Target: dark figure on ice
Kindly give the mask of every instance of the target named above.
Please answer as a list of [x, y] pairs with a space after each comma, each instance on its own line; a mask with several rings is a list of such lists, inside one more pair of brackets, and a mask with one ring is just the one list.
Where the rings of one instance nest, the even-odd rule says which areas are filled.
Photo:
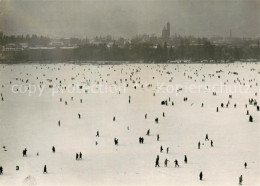
[[80, 151], [79, 155], [79, 159], [82, 159], [82, 153]]
[[239, 178], [239, 185], [242, 185], [242, 180], [243, 182], [242, 174]]
[[80, 120], [81, 116], [78, 112], [78, 116]]
[[78, 160], [78, 153], [76, 153], [76, 160]]
[[43, 172], [44, 173], [48, 174], [47, 173], [47, 168], [45, 164]]
[[253, 118], [250, 114], [249, 118], [249, 122], [253, 122]]
[[58, 122], [58, 126], [60, 126], [60, 119]]
[[4, 167], [0, 166], [0, 175], [4, 174], [3, 173], [3, 168]]
[[247, 110], [247, 114], [245, 115], [249, 115], [249, 110]]
[[218, 108], [217, 106], [216, 112], [218, 112]]
[[145, 114], [145, 119], [147, 119], [147, 114]]
[[159, 156], [157, 156], [155, 164], [155, 167], [160, 167], [159, 164]]
[[169, 148], [168, 146], [166, 150], [166, 151], [168, 155], [169, 149]]
[[115, 115], [113, 118], [113, 121], [115, 121]]
[[200, 180], [202, 181], [203, 177], [202, 170], [199, 175]]
[[163, 117], [165, 117], [165, 113], [163, 111]]
[[146, 135], [149, 136], [150, 134], [150, 129], [148, 129]]
[[156, 118], [155, 121], [158, 125], [158, 118]]
[[211, 140], [211, 147], [213, 147], [213, 140]]
[[157, 141], [159, 141], [159, 137], [160, 138], [158, 133], [157, 136]]
[[118, 145], [118, 139], [114, 138], [114, 141], [115, 145]]
[[185, 154], [184, 159], [185, 164], [187, 164], [187, 156]]
[[167, 158], [166, 158], [164, 162], [164, 166], [167, 167], [167, 163], [170, 162]]
[[173, 161], [175, 162], [175, 167], [179, 167], [178, 162], [177, 160]]
[[52, 152], [55, 153], [55, 147], [53, 146], [52, 148]]
[[247, 162], [245, 162], [244, 164], [245, 170], [247, 167]]
[[23, 151], [23, 157], [27, 155], [27, 150], [26, 147]]
[[162, 145], [160, 148], [160, 152], [162, 153], [163, 149]]
[[99, 137], [99, 131], [97, 131], [96, 137]]
[[206, 134], [205, 141], [209, 141], [208, 134]]
[[198, 142], [198, 149], [200, 149], [200, 142]]

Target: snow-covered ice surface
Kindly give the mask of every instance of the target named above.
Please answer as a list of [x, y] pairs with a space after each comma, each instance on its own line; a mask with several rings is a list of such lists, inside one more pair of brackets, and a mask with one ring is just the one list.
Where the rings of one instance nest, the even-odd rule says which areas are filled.
[[[92, 65], [54, 64], [46, 65], [34, 64], [0, 65], [0, 91], [4, 100], [0, 102], [0, 166], [3, 166], [3, 175], [0, 175], [0, 185], [117, 185], [238, 185], [238, 177], [243, 174], [243, 185], [260, 185], [259, 166], [259, 112], [256, 106], [249, 104], [248, 99], [253, 98], [259, 103], [259, 81], [260, 63], [234, 63], [232, 64], [138, 64], [108, 65]], [[97, 85], [98, 81], [101, 86], [111, 86], [116, 83], [120, 87], [121, 91], [102, 93], [97, 93], [96, 86], [92, 90], [71, 93], [73, 89], [72, 84], [87, 85]], [[43, 94], [39, 97], [39, 90], [29, 96], [27, 92], [22, 94], [19, 90], [25, 91], [23, 85], [39, 86], [41, 83], [44, 88]], [[232, 93], [225, 91], [220, 92], [220, 85], [225, 83], [231, 86]], [[83, 160], [75, 161], [75, 153], [83, 153]], [[160, 158], [160, 167], [155, 167], [155, 159], [158, 154]], [[214, 143], [214, 147], [210, 147], [210, 141], [205, 141], [206, 133]], [[71, 88], [70, 92], [60, 88], [57, 92], [61, 80], [62, 87], [66, 86]], [[251, 124], [248, 120], [247, 109], [254, 120]], [[174, 168], [174, 159], [179, 161], [180, 168]], [[47, 165], [48, 174], [43, 174], [43, 165]], [[114, 146], [114, 138], [119, 138], [119, 146]], [[22, 150], [27, 148], [27, 157], [22, 157]], [[164, 162], [166, 158], [170, 160], [168, 167], [164, 167]], [[161, 101], [168, 99], [168, 106], [161, 105]], [[138, 137], [144, 137], [144, 144], [139, 144]], [[199, 180], [199, 171], [203, 171], [203, 181]], [[175, 86], [184, 87], [176, 94]], [[184, 163], [184, 155], [187, 155], [188, 163]], [[156, 117], [160, 118], [158, 125], [154, 121]], [[56, 153], [52, 153], [52, 146], [56, 147]], [[96, 131], [100, 132], [100, 138], [96, 137]], [[156, 138], [156, 134], [160, 134], [160, 142]], [[218, 94], [213, 96], [212, 87]], [[149, 128], [151, 136], [145, 135]], [[246, 161], [248, 165], [247, 169], [243, 168]], [[182, 101], [185, 97], [189, 98], [187, 102]], [[53, 89], [48, 86], [53, 85], [55, 90], [53, 95]], [[196, 146], [201, 142], [201, 150]], [[165, 149], [160, 153], [160, 145]], [[58, 124], [59, 119], [62, 124], [59, 128]], [[234, 87], [243, 89], [235, 91]], [[165, 153], [169, 146], [169, 154]], [[215, 112], [218, 106], [220, 112]], [[81, 120], [77, 117], [81, 113]], [[203, 102], [205, 107], [200, 107]], [[112, 122], [115, 115], [116, 121]], [[20, 170], [15, 170], [18, 165]], [[125, 90], [122, 88], [128, 84]], [[132, 96], [129, 104], [129, 96]], [[225, 108], [229, 100], [230, 104]], [[220, 107], [224, 102], [224, 108]], [[191, 90], [187, 89], [192, 86]]]

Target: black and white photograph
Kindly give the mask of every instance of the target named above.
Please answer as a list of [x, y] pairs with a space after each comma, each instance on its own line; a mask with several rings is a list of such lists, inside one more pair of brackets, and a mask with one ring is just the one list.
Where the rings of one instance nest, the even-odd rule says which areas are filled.
[[15, 186], [112, 185], [140, 185], [209, 186], [260, 186], [260, 23], [260, 0], [0, 0], [0, 186]]

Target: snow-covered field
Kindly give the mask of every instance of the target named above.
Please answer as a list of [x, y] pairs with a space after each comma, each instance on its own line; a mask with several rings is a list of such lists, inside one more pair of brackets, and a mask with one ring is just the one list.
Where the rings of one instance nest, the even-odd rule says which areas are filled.
[[[3, 168], [3, 175], [0, 175], [0, 185], [115, 185], [238, 185], [238, 177], [243, 174], [243, 185], [260, 185], [259, 164], [259, 134], [260, 113], [255, 105], [250, 105], [248, 101], [251, 97], [259, 103], [259, 91], [260, 63], [234, 63], [232, 64], [159, 64], [87, 65], [58, 64], [48, 65], [30, 64], [8, 65], [0, 65], [0, 89], [3, 99], [0, 103], [0, 164]], [[160, 167], [155, 167], [155, 159], [158, 154], [160, 159]], [[82, 160], [76, 161], [75, 157], [81, 151], [83, 155]], [[48, 174], [43, 174], [43, 165], [47, 165]], [[22, 151], [27, 147], [27, 157], [22, 157]], [[180, 167], [174, 168], [174, 160], [178, 160]], [[204, 181], [199, 181], [199, 174], [202, 170]], [[118, 138], [119, 146], [114, 146], [114, 138]], [[144, 137], [144, 144], [139, 144], [139, 137]], [[168, 167], [164, 167], [165, 158], [169, 160]], [[164, 100], [168, 100], [168, 106], [160, 104]], [[187, 155], [188, 163], [184, 163], [184, 155]], [[249, 123], [249, 115], [253, 117], [254, 121]], [[204, 141], [207, 133], [210, 141]], [[56, 152], [52, 153], [52, 146], [56, 147]], [[210, 144], [211, 139], [215, 143], [213, 148]], [[202, 148], [197, 149], [199, 140]], [[246, 161], [248, 165], [247, 169], [243, 168]], [[154, 123], [157, 116], [160, 123]], [[101, 137], [95, 137], [98, 130]], [[150, 136], [145, 135], [150, 128]], [[161, 136], [157, 142], [157, 134]], [[164, 149], [161, 154], [160, 145]], [[165, 153], [169, 146], [169, 154]], [[218, 106], [220, 112], [215, 112]], [[30, 86], [29, 90], [23, 85]], [[19, 172], [15, 169], [19, 165]], [[83, 86], [82, 90], [76, 87]], [[184, 97], [189, 99], [183, 102]], [[112, 121], [115, 115], [116, 121]], [[223, 102], [224, 108], [220, 107]], [[82, 115], [80, 120], [78, 114]], [[53, 84], [53, 88], [48, 87]]]

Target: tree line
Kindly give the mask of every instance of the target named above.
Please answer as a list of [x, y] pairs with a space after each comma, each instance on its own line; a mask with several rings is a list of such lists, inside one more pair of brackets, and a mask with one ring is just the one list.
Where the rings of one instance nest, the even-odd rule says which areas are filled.
[[229, 60], [231, 61], [243, 59], [260, 59], [260, 47], [243, 47], [221, 46], [217, 46], [207, 42], [201, 45], [180, 45], [176, 47], [168, 46], [166, 41], [163, 46], [159, 45], [159, 44], [155, 46], [148, 43], [142, 43], [129, 45], [124, 47], [120, 47], [115, 44], [109, 48], [104, 44], [96, 45], [85, 45], [80, 47], [75, 50], [73, 54], [74, 59], [81, 60], [101, 60], [122, 61], [120, 60], [129, 61], [148, 61], [161, 62], [179, 60], [189, 60], [193, 61], [210, 60], [220, 61], [221, 60]]
[[[174, 38], [169, 42], [157, 42], [160, 44], [156, 44], [152, 42], [141, 42], [136, 39], [132, 39], [132, 41], [123, 45], [116, 41], [114, 41], [112, 45], [100, 42], [100, 44], [92, 44], [76, 38], [72, 38], [70, 42], [79, 43], [77, 48], [73, 49], [60, 49], [60, 48], [45, 50], [33, 50], [27, 49], [16, 52], [3, 52], [4, 60], [24, 61], [37, 60], [41, 61], [48, 60], [77, 60], [100, 61], [133, 61], [156, 62], [164, 62], [178, 60], [189, 60], [193, 61], [210, 60], [220, 61], [221, 60], [228, 60], [233, 61], [243, 59], [260, 59], [260, 54], [259, 39], [258, 44], [252, 47], [249, 43], [242, 42], [245, 44], [238, 45], [226, 44], [220, 45], [216, 45], [206, 38], [196, 38], [196, 44], [191, 44], [192, 38], [178, 36]], [[29, 46], [46, 46], [50, 43], [51, 39], [47, 37], [34, 35], [20, 36], [7, 36], [0, 32], [0, 45], [4, 46], [9, 43], [19, 43], [23, 42], [28, 43]], [[175, 42], [174, 46], [172, 42]]]

